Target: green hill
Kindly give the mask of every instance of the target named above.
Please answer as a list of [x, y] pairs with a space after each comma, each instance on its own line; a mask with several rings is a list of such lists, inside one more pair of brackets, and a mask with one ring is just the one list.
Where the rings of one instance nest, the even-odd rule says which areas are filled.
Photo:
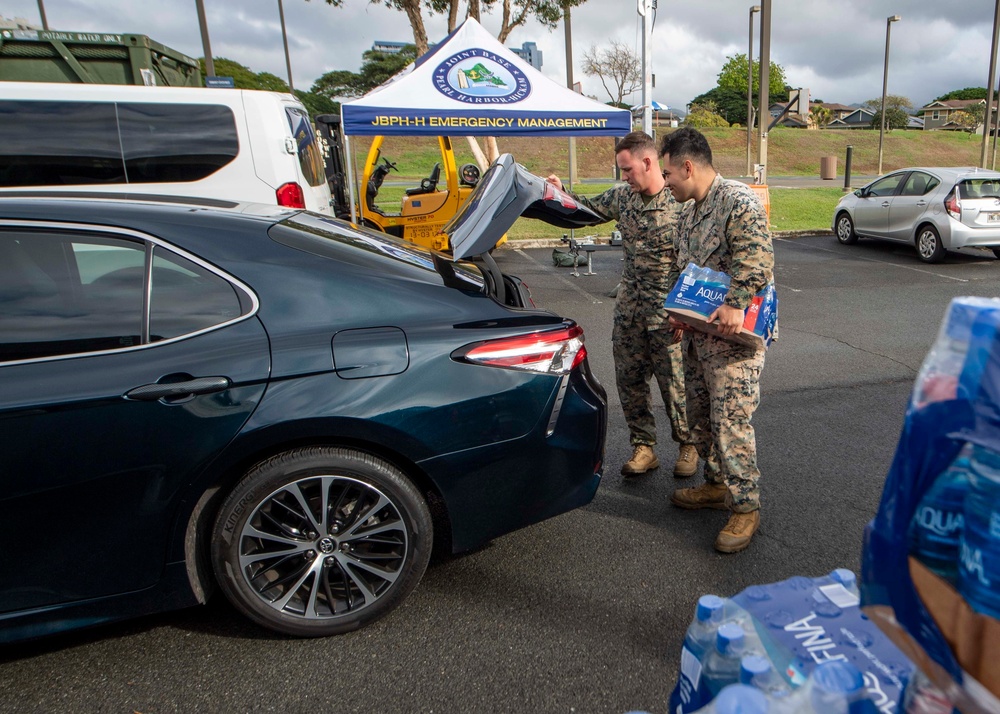
[[[853, 144], [853, 175], [869, 175], [877, 173], [879, 132], [875, 130], [813, 130], [776, 128], [768, 136], [768, 173], [772, 176], [819, 176], [820, 157], [836, 155], [838, 175], [843, 175], [846, 147]], [[957, 132], [910, 130], [896, 130], [885, 134], [883, 153], [883, 172], [914, 165], [937, 166], [975, 166], [979, 164], [981, 137]], [[498, 139], [499, 151], [512, 153], [516, 160], [535, 173], [543, 176], [554, 173], [562, 177], [568, 177], [569, 140], [565, 138], [510, 137]], [[416, 137], [388, 137], [381, 153], [399, 165], [399, 174], [393, 173], [388, 180], [425, 177], [438, 158], [437, 139]], [[713, 149], [715, 166], [723, 175], [733, 177], [744, 175], [746, 167], [746, 132], [741, 128], [704, 129]], [[614, 174], [613, 137], [588, 137], [576, 139], [578, 178], [611, 178]], [[458, 164], [474, 162], [466, 138], [453, 137]], [[368, 141], [364, 138], [352, 140], [361, 167], [367, 152]]]

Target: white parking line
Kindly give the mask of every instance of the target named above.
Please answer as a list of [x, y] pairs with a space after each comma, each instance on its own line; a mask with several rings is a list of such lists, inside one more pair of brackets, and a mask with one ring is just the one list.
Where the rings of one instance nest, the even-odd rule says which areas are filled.
[[[601, 300], [596, 299], [595, 297], [578, 286], [560, 275], [556, 274], [555, 277], [573, 290], [592, 302], [592, 304], [603, 304]], [[513, 251], [541, 268], [547, 268], [549, 267], [539, 262], [526, 253], [522, 249], [518, 248]]]
[[[929, 270], [917, 268], [909, 265], [903, 265], [857, 255], [851, 255], [852, 258], [907, 270], [964, 283], [970, 282], [969, 280], [934, 272]], [[804, 248], [831, 253], [842, 254], [842, 252], [826, 248], [804, 244], [800, 241], [779, 238], [775, 238], [774, 241], [786, 242], [790, 244], [795, 244]]]

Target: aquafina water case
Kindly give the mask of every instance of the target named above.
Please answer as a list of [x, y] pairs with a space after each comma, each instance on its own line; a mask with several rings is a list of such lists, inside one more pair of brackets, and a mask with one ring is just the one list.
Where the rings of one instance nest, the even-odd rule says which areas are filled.
[[963, 450], [946, 471], [939, 475], [921, 500], [911, 522], [909, 534], [910, 553], [935, 573], [956, 586], [958, 579], [959, 545], [963, 531], [965, 519], [964, 512], [966, 496], [969, 490], [970, 456]]
[[964, 520], [965, 524], [960, 544], [959, 591], [974, 611], [1000, 619], [1000, 454], [986, 447], [974, 445], [970, 461], [969, 490], [965, 501]]

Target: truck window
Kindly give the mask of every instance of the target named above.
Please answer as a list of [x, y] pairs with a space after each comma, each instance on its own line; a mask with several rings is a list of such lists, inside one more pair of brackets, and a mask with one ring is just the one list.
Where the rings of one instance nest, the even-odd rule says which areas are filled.
[[0, 186], [15, 187], [47, 185], [120, 184], [126, 181], [119, 142], [114, 103], [47, 101], [0, 101]]
[[128, 183], [190, 182], [203, 179], [234, 160], [240, 151], [234, 115], [229, 108], [221, 105], [139, 103], [118, 103], [118, 118]]

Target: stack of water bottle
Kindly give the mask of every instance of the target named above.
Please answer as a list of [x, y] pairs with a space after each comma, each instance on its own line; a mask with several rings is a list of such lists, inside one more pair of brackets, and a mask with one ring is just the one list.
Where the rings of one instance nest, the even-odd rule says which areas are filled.
[[681, 674], [668, 706], [671, 714], [698, 712], [725, 714], [803, 713], [872, 714], [896, 711], [913, 665], [858, 611], [859, 595], [854, 572], [840, 568], [821, 578], [796, 577], [773, 585], [753, 586], [729, 600], [708, 594], [699, 599], [694, 618], [687, 631], [681, 655]]
[[955, 587], [974, 611], [1000, 619], [1000, 454], [984, 446], [967, 444], [947, 470], [938, 476], [919, 504], [910, 526], [910, 553], [937, 575]]

